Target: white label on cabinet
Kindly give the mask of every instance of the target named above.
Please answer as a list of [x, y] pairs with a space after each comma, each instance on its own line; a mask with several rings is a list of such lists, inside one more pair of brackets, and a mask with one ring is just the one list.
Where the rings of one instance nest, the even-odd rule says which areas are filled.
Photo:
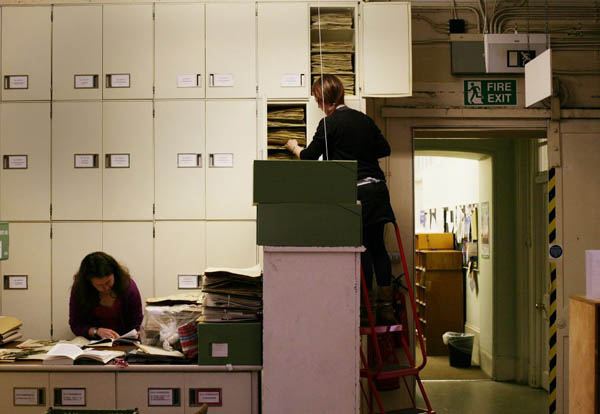
[[197, 389], [196, 392], [196, 403], [201, 404], [205, 403], [209, 405], [218, 406], [222, 405], [221, 396], [221, 389]]
[[281, 81], [280, 83], [281, 87], [301, 87], [302, 85], [302, 74], [298, 73], [287, 73], [282, 76]]
[[232, 73], [214, 73], [216, 74], [211, 74], [212, 80], [212, 86], [219, 87], [233, 87], [234, 85], [234, 78]]
[[212, 167], [223, 168], [232, 168], [233, 166], [233, 153], [214, 153], [216, 154], [211, 154], [212, 166], [211, 164]]
[[198, 75], [194, 74], [186, 74], [182, 75], [177, 76], [177, 84], [178, 88], [191, 88], [198, 87], [199, 79]]
[[200, 154], [192, 153], [179, 153], [177, 156], [177, 168], [190, 168], [201, 167], [201, 158]]
[[116, 88], [129, 88], [130, 86], [130, 74], [113, 74], [108, 76], [110, 76], [110, 83], [109, 87]]
[[173, 389], [148, 389], [148, 406], [170, 406], [174, 405], [173, 400]]
[[85, 89], [96, 88], [95, 79], [96, 75], [75, 75], [75, 89]]
[[14, 405], [16, 406], [39, 405], [38, 397], [39, 393], [39, 390], [35, 388], [13, 388], [14, 400]]
[[28, 155], [5, 155], [4, 168], [7, 169], [28, 169]]
[[200, 287], [199, 284], [199, 279], [200, 281], [199, 275], [178, 275], [178, 288], [181, 289], [197, 289]]
[[75, 168], [93, 168], [97, 167], [95, 161], [95, 155], [93, 154], [76, 154], [74, 155], [75, 159]]
[[211, 356], [214, 357], [228, 357], [228, 343], [213, 343], [211, 344], [212, 348]]
[[76, 388], [74, 389], [61, 389], [61, 405], [66, 406], [86, 406], [86, 390], [81, 388]]
[[130, 166], [130, 155], [128, 154], [110, 154], [110, 167], [113, 168], [129, 168]]
[[8, 281], [6, 285], [7, 290], [8, 289], [28, 289], [28, 276], [26, 275], [6, 275], [5, 277]]
[[7, 89], [28, 89], [28, 75], [20, 75], [16, 76], [7, 76], [8, 80], [7, 85], [5, 85]]

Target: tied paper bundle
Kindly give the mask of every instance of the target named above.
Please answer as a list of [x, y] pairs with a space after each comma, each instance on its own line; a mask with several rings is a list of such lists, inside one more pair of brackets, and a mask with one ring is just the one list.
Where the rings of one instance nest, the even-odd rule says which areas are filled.
[[348, 53], [337, 53], [333, 54], [313, 54], [311, 57], [311, 65], [313, 73], [346, 73], [350, 74], [353, 73], [352, 54]]
[[290, 139], [296, 139], [298, 142], [298, 144], [304, 146], [306, 143], [306, 135], [304, 130], [276, 129], [278, 130], [269, 130], [267, 134], [267, 140], [269, 145], [278, 145], [283, 146]]
[[288, 107], [290, 108], [269, 109], [267, 115], [267, 126], [304, 126], [304, 110], [300, 107]]
[[342, 29], [351, 29], [353, 24], [351, 12], [321, 12], [320, 14], [316, 14], [311, 16], [311, 27], [314, 29], [341, 30]]
[[324, 41], [319, 42], [313, 42], [311, 45], [313, 52], [353, 52], [354, 50], [352, 41]]
[[221, 322], [258, 320], [262, 312], [262, 275], [259, 265], [248, 269], [214, 268], [206, 269], [204, 274], [202, 288], [204, 295], [202, 315], [197, 321], [204, 322]]
[[[342, 83], [344, 87], [345, 96], [346, 95], [353, 95], [354, 93], [354, 85], [355, 87], [354, 79], [354, 75], [352, 74], [346, 74], [348, 75], [340, 74], [335, 75], [339, 78]], [[320, 77], [315, 75], [314, 77], [313, 75], [313, 83]]]
[[22, 321], [15, 317], [9, 316], [0, 316], [0, 345], [3, 345], [12, 342], [21, 338], [23, 334], [20, 332], [20, 328], [22, 325]]

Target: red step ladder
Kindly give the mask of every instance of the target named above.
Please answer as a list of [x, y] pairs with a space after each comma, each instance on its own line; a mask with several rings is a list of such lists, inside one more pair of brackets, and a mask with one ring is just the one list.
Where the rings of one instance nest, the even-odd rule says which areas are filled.
[[[412, 310], [412, 319], [414, 320], [422, 356], [422, 363], [417, 366], [409, 347], [408, 328], [408, 317], [403, 292], [396, 292], [395, 299], [400, 305], [400, 321], [394, 325], [379, 326], [375, 325], [375, 320], [368, 297], [366, 283], [361, 265], [362, 300], [364, 300], [370, 326], [360, 327], [360, 335], [367, 337], [367, 356], [365, 356], [362, 345], [360, 351], [361, 365], [360, 374], [361, 378], [366, 378], [368, 383], [368, 390], [366, 390], [361, 380], [361, 392], [368, 405], [369, 414], [374, 414], [374, 402], [377, 402], [378, 414], [386, 414], [379, 393], [377, 388], [387, 385], [392, 381], [402, 379], [412, 403], [412, 408], [390, 411], [387, 414], [416, 414], [421, 413], [436, 414], [432, 408], [418, 373], [426, 366], [427, 358], [423, 336], [417, 312], [413, 290], [400, 235], [398, 224], [393, 222], [402, 262], [405, 280]], [[427, 408], [423, 409], [417, 408], [415, 398], [407, 380], [410, 376], [414, 377]], [[394, 350], [398, 341], [409, 364], [401, 365]]]

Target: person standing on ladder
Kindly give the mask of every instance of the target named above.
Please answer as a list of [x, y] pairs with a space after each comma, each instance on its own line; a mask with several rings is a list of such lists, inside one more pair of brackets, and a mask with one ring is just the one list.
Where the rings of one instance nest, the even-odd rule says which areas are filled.
[[[390, 202], [384, 174], [379, 165], [378, 159], [389, 156], [391, 152], [389, 145], [372, 119], [361, 112], [350, 108], [344, 104], [344, 88], [340, 79], [333, 75], [325, 74], [312, 84], [312, 94], [325, 116], [320, 122], [311, 143], [305, 149], [299, 146], [297, 140], [289, 139], [284, 147], [301, 159], [315, 160], [322, 156], [324, 160], [356, 160], [358, 164], [357, 181], [357, 194], [362, 206], [363, 246], [367, 249], [360, 256], [371, 305], [373, 296], [372, 283], [374, 268], [378, 287], [377, 323], [381, 325], [390, 325], [395, 323], [393, 308], [393, 289], [391, 285], [391, 263], [384, 243], [384, 228], [386, 223], [396, 221]], [[364, 300], [361, 300], [361, 325], [368, 324]]]

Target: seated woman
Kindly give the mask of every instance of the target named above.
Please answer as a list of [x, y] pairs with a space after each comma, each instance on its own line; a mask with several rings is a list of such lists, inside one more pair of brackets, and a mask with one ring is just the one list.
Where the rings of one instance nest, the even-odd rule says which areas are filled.
[[141, 298], [136, 284], [130, 276], [126, 268], [122, 266], [111, 256], [103, 252], [89, 253], [82, 261], [79, 270], [75, 275], [71, 291], [69, 306], [69, 322], [71, 329], [75, 335], [90, 338], [115, 338], [134, 329], [139, 331], [143, 316]]

